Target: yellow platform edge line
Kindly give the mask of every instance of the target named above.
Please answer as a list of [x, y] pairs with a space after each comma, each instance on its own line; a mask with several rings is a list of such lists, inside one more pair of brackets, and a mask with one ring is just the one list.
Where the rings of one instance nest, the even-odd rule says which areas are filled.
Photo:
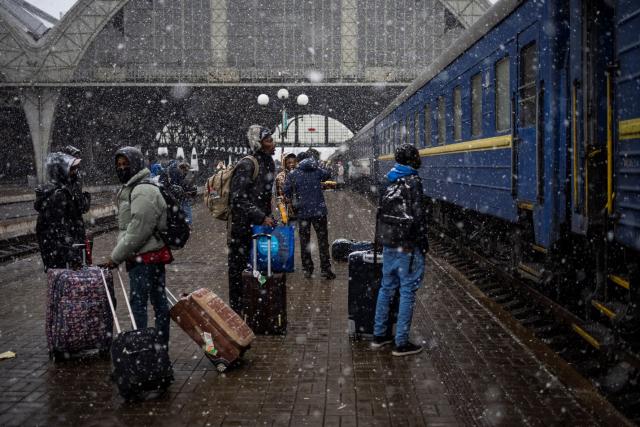
[[640, 118], [635, 118], [633, 119], [619, 121], [618, 125], [619, 137], [620, 140], [640, 139]]
[[[500, 136], [475, 140], [441, 146], [421, 149], [419, 152], [421, 157], [426, 157], [440, 155], [489, 150], [511, 148], [512, 142], [512, 135], [503, 135], [505, 136]], [[379, 160], [394, 160], [394, 154], [388, 154], [378, 157]]]
[[626, 280], [619, 276], [615, 275], [608, 275], [609, 279], [614, 283], [628, 290], [630, 289], [630, 285], [629, 281]]
[[592, 300], [592, 305], [602, 313], [611, 319], [613, 319], [616, 317], [616, 313], [612, 311], [607, 307], [598, 301], [594, 300]]
[[600, 343], [594, 338], [576, 324], [572, 324], [572, 329], [577, 333], [586, 341], [596, 349], [600, 349]]

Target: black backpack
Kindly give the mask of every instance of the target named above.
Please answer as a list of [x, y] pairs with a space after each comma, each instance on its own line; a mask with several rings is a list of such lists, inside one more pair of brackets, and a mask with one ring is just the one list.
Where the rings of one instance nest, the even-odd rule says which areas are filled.
[[409, 232], [412, 226], [414, 219], [411, 195], [409, 184], [405, 180], [401, 178], [387, 186], [380, 203], [380, 209], [379, 213], [381, 222], [395, 227], [400, 231], [404, 231]]
[[190, 228], [187, 222], [187, 217], [180, 203], [167, 188], [163, 186], [159, 186], [150, 181], [144, 180], [133, 186], [129, 195], [129, 202], [131, 205], [131, 194], [136, 186], [142, 184], [147, 184], [158, 188], [167, 205], [167, 228], [164, 232], [158, 230], [158, 234], [166, 245], [172, 249], [180, 249], [184, 247], [190, 236]]

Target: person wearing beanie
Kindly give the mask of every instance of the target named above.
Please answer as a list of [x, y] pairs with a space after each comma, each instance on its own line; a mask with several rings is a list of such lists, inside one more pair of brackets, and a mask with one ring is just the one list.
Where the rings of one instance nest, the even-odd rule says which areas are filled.
[[[415, 295], [421, 284], [424, 274], [425, 256], [428, 250], [426, 211], [424, 207], [422, 183], [418, 173], [421, 163], [419, 152], [413, 145], [403, 144], [396, 149], [395, 156], [396, 163], [392, 170], [387, 174], [388, 186], [382, 193], [378, 215], [378, 234], [375, 241], [383, 244], [383, 276], [377, 301], [374, 328], [374, 337], [371, 347], [376, 350], [394, 342], [392, 356], [404, 356], [419, 353], [424, 347], [409, 342], [409, 334], [415, 302]], [[391, 302], [398, 288], [400, 293], [399, 307], [395, 338], [387, 328], [387, 324]]]
[[231, 180], [229, 197], [230, 211], [228, 234], [229, 302], [232, 309], [238, 313], [242, 311], [241, 303], [243, 294], [242, 273], [246, 267], [251, 247], [252, 225], [260, 225], [275, 226], [275, 222], [272, 216], [272, 195], [275, 172], [275, 164], [272, 157], [275, 152], [275, 145], [270, 130], [260, 125], [251, 125], [247, 133], [247, 143], [252, 154], [240, 160], [234, 170]]

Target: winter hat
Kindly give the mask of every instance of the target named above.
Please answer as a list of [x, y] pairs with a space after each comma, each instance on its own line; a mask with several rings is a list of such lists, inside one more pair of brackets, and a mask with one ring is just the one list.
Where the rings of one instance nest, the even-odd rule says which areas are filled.
[[418, 150], [413, 145], [409, 144], [402, 144], [396, 149], [395, 154], [395, 161], [400, 164], [409, 166], [415, 169], [419, 168], [421, 164], [421, 159]]
[[261, 148], [261, 141], [267, 137], [271, 136], [271, 131], [267, 128], [260, 125], [251, 125], [248, 130], [247, 135], [248, 141], [248, 145], [251, 150], [255, 152]]

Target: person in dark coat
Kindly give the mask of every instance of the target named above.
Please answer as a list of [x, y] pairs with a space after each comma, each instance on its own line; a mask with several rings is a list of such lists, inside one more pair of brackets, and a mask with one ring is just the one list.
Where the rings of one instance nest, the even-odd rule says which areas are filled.
[[296, 217], [299, 222], [299, 231], [303, 270], [306, 278], [312, 278], [314, 266], [310, 250], [311, 226], [315, 229], [320, 253], [321, 267], [321, 277], [331, 280], [336, 277], [331, 268], [328, 238], [327, 208], [321, 186], [321, 182], [328, 180], [331, 176], [329, 172], [319, 167], [319, 155], [310, 150], [298, 156], [299, 163], [298, 168], [288, 174], [285, 182], [284, 193], [291, 201], [298, 200], [294, 203]]
[[[404, 356], [419, 353], [423, 346], [409, 342], [409, 334], [415, 302], [415, 294], [421, 285], [425, 269], [425, 255], [429, 249], [427, 237], [427, 217], [424, 205], [423, 185], [418, 173], [421, 163], [419, 152], [413, 145], [403, 144], [396, 149], [395, 155], [396, 165], [387, 175], [388, 185], [382, 195], [378, 217], [378, 235], [375, 239], [383, 244], [383, 276], [377, 301], [374, 328], [374, 337], [371, 347], [377, 349], [395, 341], [392, 356]], [[398, 288], [400, 296], [395, 338], [391, 334], [387, 324], [391, 301]]]
[[82, 214], [87, 208], [85, 199], [77, 184], [80, 159], [61, 152], [48, 154], [45, 167], [49, 182], [37, 188], [34, 207], [38, 214], [36, 225], [36, 235], [45, 270], [52, 268], [76, 268], [82, 265], [82, 250], [72, 245], [85, 245], [85, 228]]
[[[252, 243], [252, 225], [260, 225], [275, 226], [275, 222], [272, 216], [272, 195], [275, 172], [275, 164], [272, 157], [275, 152], [275, 144], [268, 129], [259, 125], [251, 125], [247, 134], [249, 148], [252, 152], [253, 161], [249, 156], [241, 159], [235, 168], [231, 181], [229, 198], [230, 210], [228, 233], [229, 298], [231, 308], [238, 313], [242, 311], [241, 303], [243, 294], [242, 273], [247, 266]], [[256, 160], [259, 169], [254, 180]]]

